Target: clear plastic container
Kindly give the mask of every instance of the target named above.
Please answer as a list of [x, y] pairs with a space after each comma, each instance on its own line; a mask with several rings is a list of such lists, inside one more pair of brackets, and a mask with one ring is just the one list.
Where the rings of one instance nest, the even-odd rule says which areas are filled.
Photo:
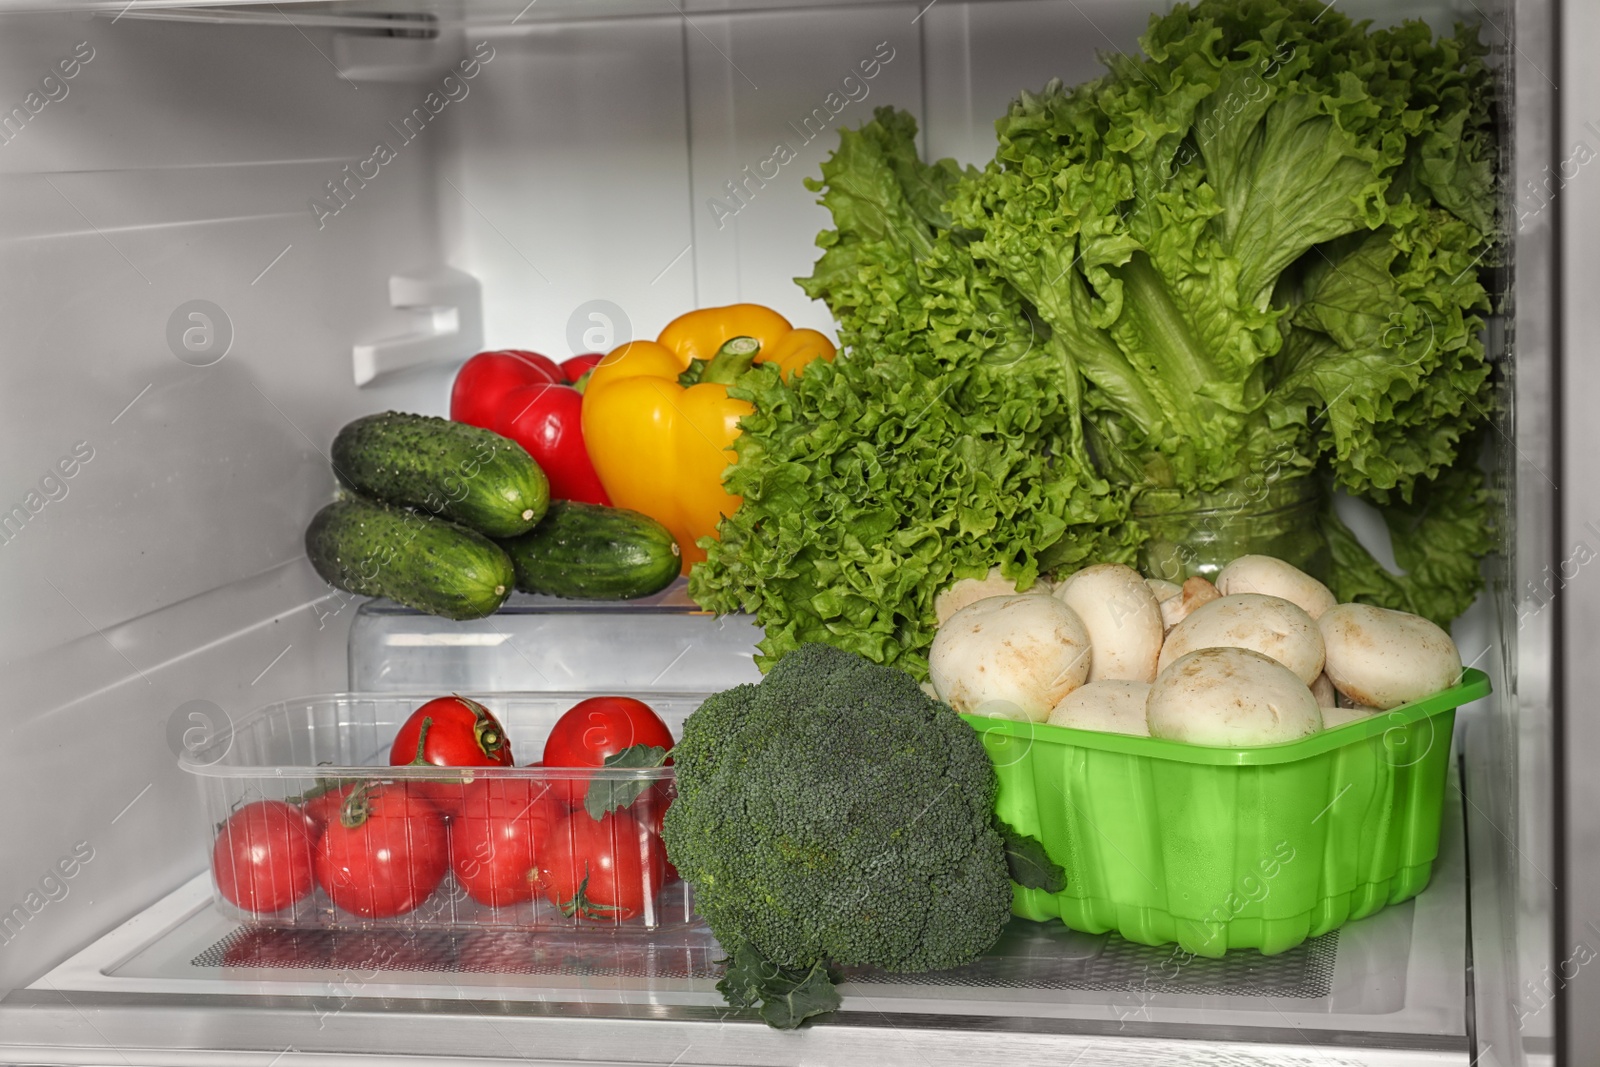
[[[197, 779], [207, 817], [206, 855], [213, 857], [213, 890], [218, 909], [241, 921], [286, 928], [337, 929], [573, 929], [646, 931], [687, 925], [694, 921], [689, 891], [667, 865], [658, 835], [661, 817], [674, 794], [672, 767], [602, 770], [531, 767], [456, 768], [388, 766], [390, 747], [399, 727], [422, 704], [449, 691], [424, 693], [338, 694], [308, 697], [268, 705], [228, 725], [204, 747], [184, 755], [180, 764]], [[442, 842], [426, 815], [390, 816], [388, 831], [354, 835], [353, 878], [382, 870], [386, 853], [409, 848], [426, 857], [401, 878], [372, 874], [368, 883], [340, 888], [341, 908], [326, 889], [334, 870], [323, 858], [319, 831], [268, 830], [254, 815], [229, 819], [254, 802], [286, 802], [297, 807], [329, 790], [346, 790], [389, 812], [401, 811], [398, 790], [426, 791], [432, 805], [450, 810]], [[587, 693], [460, 693], [484, 703], [502, 723], [518, 765], [538, 760], [551, 727]], [[256, 904], [281, 898], [283, 907], [253, 909], [231, 902], [218, 884], [217, 857], [236, 841], [232, 835], [216, 847], [223, 834], [238, 834], [242, 846], [275, 848], [282, 856]], [[535, 863], [521, 876], [521, 861], [465, 831], [459, 812], [464, 804], [478, 811], [513, 802], [512, 808], [497, 807], [497, 817], [544, 820]], [[649, 703], [676, 735], [702, 696], [622, 693]], [[584, 805], [594, 789], [627, 803], [599, 829], [578, 824], [595, 821]], [[562, 852], [573, 855], [566, 869], [596, 863], [581, 899], [562, 886]], [[348, 795], [333, 800], [324, 817], [364, 823]], [[509, 859], [514, 874], [489, 887], [475, 863], [493, 864]], [[417, 905], [386, 915], [398, 898], [415, 897]], [[414, 884], [430, 880], [443, 848], [444, 872], [436, 884]]]
[[748, 615], [715, 616], [689, 601], [682, 578], [659, 594], [631, 601], [588, 601], [515, 593], [496, 614], [477, 620], [457, 622], [423, 614], [385, 600], [366, 600], [356, 607], [349, 638], [349, 687], [355, 691], [394, 691], [595, 692], [710, 693], [762, 678], [752, 659], [762, 631]]

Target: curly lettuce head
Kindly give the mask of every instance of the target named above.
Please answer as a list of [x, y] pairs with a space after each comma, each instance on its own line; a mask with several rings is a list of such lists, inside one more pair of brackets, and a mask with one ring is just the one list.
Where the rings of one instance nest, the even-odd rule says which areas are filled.
[[1131, 560], [1135, 536], [1124, 522], [1126, 501], [1093, 471], [1084, 446], [1077, 376], [1055, 340], [1035, 325], [1012, 287], [978, 270], [938, 211], [946, 188], [959, 174], [953, 164], [924, 165], [917, 159], [910, 116], [880, 108], [876, 120], [859, 131], [842, 131], [842, 146], [824, 166], [825, 196], [838, 227], [818, 239], [825, 252], [804, 287], [835, 310], [845, 351], [831, 364], [814, 364], [792, 381], [760, 366], [730, 392], [752, 402], [725, 482], [744, 502], [720, 527], [720, 539], [702, 541], [710, 556], [691, 573], [691, 595], [715, 611], [753, 611], [764, 626], [763, 664], [808, 641], [823, 641], [926, 676], [925, 652], [934, 632], [933, 598], [958, 577], [980, 577], [996, 564], [1025, 588], [1042, 572], [1101, 559]]

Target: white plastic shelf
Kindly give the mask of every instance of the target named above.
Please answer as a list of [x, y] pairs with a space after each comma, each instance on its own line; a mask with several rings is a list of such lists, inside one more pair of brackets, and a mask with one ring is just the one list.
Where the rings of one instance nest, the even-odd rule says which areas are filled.
[[405, 1055], [420, 1063], [461, 1063], [515, 1057], [538, 1062], [688, 1062], [706, 1064], [872, 1061], [883, 1064], [1026, 1063], [1194, 1064], [1412, 1067], [1469, 1063], [1465, 1023], [1465, 868], [1460, 805], [1449, 803], [1434, 882], [1422, 895], [1276, 958], [1237, 952], [1223, 961], [1174, 962], [1171, 952], [1018, 920], [987, 958], [959, 971], [930, 976], [847, 974], [842, 1011], [799, 1035], [774, 1033], [748, 1016], [729, 1013], [715, 990], [717, 947], [699, 926], [658, 936], [590, 936], [593, 931], [486, 937], [432, 935], [390, 945], [347, 935], [251, 935], [214, 910], [203, 874], [0, 1003], [0, 1060], [97, 1063], [113, 1049], [124, 1063], [264, 1064], [278, 1056]]

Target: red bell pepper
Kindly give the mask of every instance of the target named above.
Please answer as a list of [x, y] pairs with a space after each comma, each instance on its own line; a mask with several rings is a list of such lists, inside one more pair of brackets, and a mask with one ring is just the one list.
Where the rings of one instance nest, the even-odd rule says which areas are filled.
[[575, 356], [561, 362], [559, 366], [568, 383], [575, 385], [604, 358], [604, 353], [589, 353]]
[[610, 506], [611, 502], [599, 480], [585, 448], [581, 426], [582, 395], [574, 388], [566, 384], [534, 383], [510, 391], [504, 396], [501, 407], [502, 417], [495, 431], [521, 444], [535, 459], [550, 480], [550, 497]]
[[450, 415], [452, 419], [498, 432], [493, 424], [498, 417], [501, 397], [512, 389], [535, 382], [563, 382], [565, 378], [559, 366], [547, 357], [537, 353], [521, 350], [484, 351], [470, 358], [458, 372], [452, 389]]
[[562, 368], [545, 356], [525, 350], [504, 350], [479, 353], [468, 360], [457, 374], [451, 393], [450, 418], [495, 432], [522, 444], [549, 479], [551, 497], [604, 505], [611, 503], [598, 479], [583, 443], [581, 425], [581, 394], [566, 383]]

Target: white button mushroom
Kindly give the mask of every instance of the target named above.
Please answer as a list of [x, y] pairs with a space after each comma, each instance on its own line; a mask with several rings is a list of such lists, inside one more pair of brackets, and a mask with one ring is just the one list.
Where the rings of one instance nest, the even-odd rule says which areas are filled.
[[1327, 673], [1336, 688], [1353, 702], [1385, 710], [1434, 694], [1458, 683], [1462, 670], [1459, 653], [1451, 637], [1434, 623], [1416, 615], [1352, 602], [1329, 609], [1318, 621], [1327, 649]]
[[1158, 669], [1162, 671], [1181, 657], [1199, 649], [1219, 647], [1247, 648], [1273, 658], [1291, 670], [1308, 686], [1324, 668], [1323, 639], [1316, 624], [1300, 607], [1280, 598], [1255, 594], [1234, 594], [1203, 604], [1169, 633], [1160, 656]]
[[930, 678], [940, 698], [957, 711], [1041, 722], [1066, 695], [1086, 681], [1090, 660], [1090, 641], [1083, 623], [1070, 607], [1053, 597], [1019, 594], [982, 599], [959, 610], [937, 631], [929, 655]]
[[1283, 560], [1263, 555], [1246, 555], [1233, 560], [1218, 573], [1215, 584], [1218, 591], [1225, 596], [1246, 593], [1256, 593], [1285, 599], [1298, 606], [1314, 620], [1337, 603], [1336, 597], [1324, 584]]
[[1323, 719], [1314, 697], [1303, 681], [1276, 660], [1246, 648], [1212, 647], [1190, 652], [1162, 670], [1151, 690], [1146, 710], [1150, 736], [1210, 746], [1231, 747], [1280, 743], [1294, 740], [1320, 731]]
[[[1000, 567], [994, 566], [983, 579], [960, 579], [949, 588], [942, 591], [935, 598], [934, 607], [937, 623], [942, 626], [953, 615], [962, 608], [981, 599], [992, 597], [1014, 595], [1019, 592], [1014, 581], [1002, 576]], [[1052, 583], [1041, 576], [1024, 592], [1028, 595], [1050, 595], [1053, 590]]]
[[1090, 681], [1073, 691], [1052, 710], [1048, 719], [1051, 725], [1143, 736], [1149, 735], [1146, 717], [1146, 707], [1151, 685], [1146, 682], [1118, 680]]
[[1336, 694], [1335, 706], [1340, 709], [1360, 711], [1364, 713], [1370, 713], [1378, 711], [1379, 709], [1362, 704], [1335, 690]]
[[1088, 681], [1110, 680], [1153, 681], [1164, 635], [1159, 604], [1143, 578], [1133, 568], [1118, 564], [1098, 564], [1077, 571], [1056, 587], [1054, 596], [1076, 612], [1088, 631], [1092, 650]]
[[1311, 684], [1310, 688], [1320, 707], [1327, 708], [1337, 707], [1337, 691], [1325, 672], [1318, 675]]
[[1165, 630], [1169, 631], [1206, 603], [1219, 599], [1221, 595], [1213, 584], [1204, 577], [1197, 576], [1187, 579], [1177, 590], [1177, 595], [1162, 600], [1160, 605]]
[[1145, 580], [1158, 602], [1162, 602], [1180, 593], [1182, 588], [1179, 583], [1157, 578], [1146, 578]]
[[1377, 713], [1379, 709], [1364, 707], [1332, 707], [1322, 706], [1321, 711], [1324, 729], [1332, 729], [1362, 719], [1366, 719]]

